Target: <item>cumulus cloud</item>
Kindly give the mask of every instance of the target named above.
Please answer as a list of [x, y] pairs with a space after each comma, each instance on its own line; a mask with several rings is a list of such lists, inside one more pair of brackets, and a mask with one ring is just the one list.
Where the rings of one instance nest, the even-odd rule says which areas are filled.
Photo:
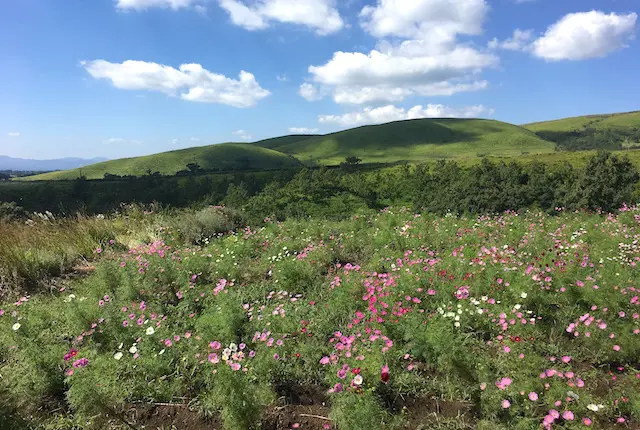
[[246, 131], [244, 130], [238, 130], [231, 133], [234, 135], [241, 139], [241, 140], [248, 141], [252, 140], [253, 136]]
[[317, 128], [294, 127], [289, 127], [289, 132], [295, 134], [315, 134], [319, 133], [319, 129]]
[[143, 142], [142, 141], [130, 139], [118, 138], [110, 138], [103, 141], [104, 144], [140, 144]]
[[608, 14], [596, 10], [588, 12], [572, 13], [565, 16], [549, 27], [543, 36], [534, 41], [531, 48], [534, 55], [547, 61], [580, 60], [603, 57], [611, 53], [626, 47], [626, 43], [634, 38], [637, 19], [637, 13], [621, 14], [612, 13]]
[[319, 116], [319, 123], [326, 123], [337, 124], [343, 126], [354, 126], [372, 124], [378, 124], [402, 120], [425, 118], [473, 118], [490, 116], [494, 113], [494, 109], [489, 109], [482, 105], [471, 106], [460, 108], [455, 108], [439, 104], [429, 104], [424, 107], [420, 105], [415, 106], [407, 110], [403, 108], [390, 105], [375, 108], [367, 107], [360, 111], [348, 113], [341, 115], [323, 115]]
[[123, 10], [138, 10], [138, 11], [156, 7], [159, 8], [167, 8], [175, 10], [189, 7], [193, 4], [203, 2], [200, 0], [117, 0], [116, 5], [117, 8]]
[[80, 63], [94, 79], [108, 79], [116, 88], [131, 90], [146, 90], [160, 92], [173, 96], [179, 96], [186, 101], [223, 104], [241, 108], [253, 106], [262, 99], [268, 96], [270, 92], [262, 88], [251, 73], [241, 71], [237, 80], [207, 70], [198, 64], [183, 64], [177, 69], [170, 66], [149, 62], [129, 60], [122, 63], [113, 63], [103, 60], [96, 60]]
[[336, 0], [261, 0], [248, 4], [241, 0], [218, 0], [220, 7], [228, 13], [233, 24], [240, 26], [248, 30], [259, 30], [269, 27], [272, 21], [284, 23], [303, 25], [315, 30], [316, 34], [325, 35], [336, 32], [343, 28], [345, 24], [336, 8]]
[[460, 92], [480, 90], [487, 87], [487, 82], [478, 77], [483, 69], [498, 65], [499, 59], [495, 54], [458, 43], [458, 35], [480, 35], [488, 6], [485, 0], [378, 0], [375, 6], [365, 6], [360, 13], [361, 27], [379, 40], [376, 47], [368, 53], [356, 52], [335, 52], [330, 60], [321, 65], [313, 65], [308, 68], [312, 83], [302, 84], [300, 94], [308, 100], [315, 99], [325, 92], [332, 92], [334, 101], [341, 104], [364, 104], [376, 102], [396, 103], [412, 95], [431, 96], [451, 95]]
[[20, 135], [20, 133], [18, 132], [8, 132], [8, 136], [11, 137], [19, 137]]
[[515, 51], [520, 51], [527, 50], [533, 37], [533, 30], [526, 30], [516, 29], [511, 37], [503, 41], [499, 41], [496, 37], [487, 44], [490, 49], [501, 49]]
[[298, 93], [299, 95], [309, 101], [316, 101], [322, 99], [324, 96], [323, 92], [317, 86], [308, 83], [304, 83], [300, 85]]
[[457, 34], [476, 35], [480, 34], [485, 15], [489, 8], [486, 0], [378, 0], [376, 6], [365, 6], [360, 13], [362, 27], [372, 35], [378, 38], [390, 37], [389, 36], [428, 41], [432, 44], [449, 44], [454, 42]]

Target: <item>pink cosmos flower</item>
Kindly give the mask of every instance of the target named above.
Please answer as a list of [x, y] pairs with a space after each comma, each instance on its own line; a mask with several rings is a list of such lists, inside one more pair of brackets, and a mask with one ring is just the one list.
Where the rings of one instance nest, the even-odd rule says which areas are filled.
[[219, 350], [221, 347], [221, 343], [217, 341], [214, 341], [209, 343], [210, 348], [214, 349], [215, 350]]
[[328, 356], [323, 356], [320, 360], [320, 364], [325, 365], [329, 364], [330, 362], [330, 360]]
[[73, 367], [76, 368], [80, 368], [85, 367], [88, 365], [89, 361], [87, 358], [82, 358], [77, 360], [73, 363]]
[[508, 409], [511, 405], [510, 401], [506, 399], [504, 400], [503, 400], [501, 404], [503, 409]]
[[569, 363], [571, 361], [571, 357], [569, 356], [563, 356], [561, 359], [563, 363]]
[[241, 366], [239, 363], [232, 363], [230, 366], [232, 370], [236, 371], [240, 370]]
[[537, 401], [539, 397], [537, 393], [535, 392], [531, 392], [528, 394], [528, 398], [532, 401]]
[[592, 422], [592, 420], [590, 418], [586, 417], [585, 416], [582, 420], [583, 424], [586, 426], [591, 426]]
[[564, 420], [571, 421], [575, 419], [574, 415], [572, 411], [571, 411], [568, 410], [563, 412], [562, 417]]
[[614, 345], [613, 348], [614, 351], [620, 351], [620, 349], [621, 349], [619, 345]]
[[346, 377], [347, 371], [344, 369], [340, 369], [339, 371], [338, 369], [337, 375], [340, 379], [344, 379]]
[[511, 386], [512, 380], [509, 378], [502, 378], [496, 382], [496, 386], [501, 390], [505, 390], [510, 384]]

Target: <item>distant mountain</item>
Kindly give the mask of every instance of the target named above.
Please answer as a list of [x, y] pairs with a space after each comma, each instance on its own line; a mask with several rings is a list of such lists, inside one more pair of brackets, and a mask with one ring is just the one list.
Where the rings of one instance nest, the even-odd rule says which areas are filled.
[[65, 170], [77, 168], [108, 160], [107, 158], [95, 158], [91, 159], [71, 158], [64, 158], [49, 160], [40, 160], [16, 158], [0, 155], [0, 170], [29, 171], [42, 171]]

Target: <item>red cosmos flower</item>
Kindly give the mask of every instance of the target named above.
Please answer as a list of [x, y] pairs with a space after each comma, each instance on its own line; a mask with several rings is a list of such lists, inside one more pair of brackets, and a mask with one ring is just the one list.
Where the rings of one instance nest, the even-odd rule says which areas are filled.
[[354, 375], [356, 375], [360, 374], [361, 370], [360, 368], [354, 368], [351, 370]]
[[389, 369], [387, 365], [384, 365], [381, 370], [381, 375], [380, 377], [382, 382], [386, 384], [389, 381], [390, 377], [389, 373]]
[[510, 336], [510, 340], [513, 342], [521, 342], [522, 340], [523, 339], [519, 336]]

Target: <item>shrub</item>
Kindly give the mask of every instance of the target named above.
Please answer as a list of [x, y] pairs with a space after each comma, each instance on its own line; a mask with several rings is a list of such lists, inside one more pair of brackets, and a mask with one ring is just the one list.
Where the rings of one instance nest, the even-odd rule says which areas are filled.
[[172, 222], [173, 229], [177, 231], [179, 237], [184, 243], [199, 244], [207, 243], [213, 238], [221, 234], [229, 232], [247, 224], [243, 215], [240, 211], [229, 208], [217, 206], [211, 206], [194, 213], [183, 214], [175, 218]]

